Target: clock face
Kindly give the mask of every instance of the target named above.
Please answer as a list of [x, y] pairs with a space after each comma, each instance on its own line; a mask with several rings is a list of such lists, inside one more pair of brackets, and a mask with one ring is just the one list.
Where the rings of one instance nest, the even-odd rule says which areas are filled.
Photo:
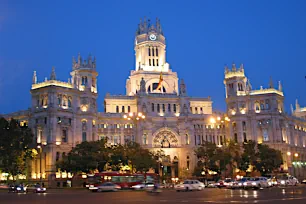
[[153, 41], [157, 39], [155, 38], [157, 38], [155, 34], [150, 34], [149, 39]]

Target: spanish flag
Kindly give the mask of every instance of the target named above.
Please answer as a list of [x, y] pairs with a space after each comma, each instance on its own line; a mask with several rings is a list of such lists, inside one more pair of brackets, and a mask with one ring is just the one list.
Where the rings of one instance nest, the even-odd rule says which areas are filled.
[[162, 86], [163, 76], [162, 75], [162, 71], [160, 74], [160, 77], [158, 85], [156, 89], [157, 90], [161, 90]]

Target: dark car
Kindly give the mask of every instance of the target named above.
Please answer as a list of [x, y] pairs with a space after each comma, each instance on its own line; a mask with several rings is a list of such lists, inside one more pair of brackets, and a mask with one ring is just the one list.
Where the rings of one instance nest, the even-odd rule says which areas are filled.
[[10, 185], [9, 188], [9, 193], [25, 193], [26, 192], [26, 188], [22, 185]]

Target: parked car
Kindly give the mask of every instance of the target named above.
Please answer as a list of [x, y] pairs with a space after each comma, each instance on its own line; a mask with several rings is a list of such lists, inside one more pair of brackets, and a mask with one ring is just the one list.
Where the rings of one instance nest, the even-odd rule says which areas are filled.
[[22, 185], [13, 184], [9, 186], [9, 191], [8, 189], [9, 193], [25, 193], [26, 191], [26, 187], [25, 187]]
[[243, 183], [248, 181], [250, 178], [248, 177], [243, 177], [243, 178], [230, 182], [228, 186], [227, 187], [227, 188], [234, 189], [243, 188]]
[[26, 186], [26, 192], [40, 193], [44, 193], [46, 192], [46, 188], [45, 188], [38, 184], [30, 184]]
[[267, 178], [263, 177], [257, 177], [255, 178], [251, 178], [247, 181], [243, 183], [244, 190], [245, 189], [252, 188], [259, 189], [264, 188], [268, 188], [269, 186]]
[[197, 180], [185, 180], [183, 183], [175, 185], [175, 187], [174, 187], [178, 192], [180, 191], [184, 191], [201, 190], [205, 188], [205, 187], [204, 183], [201, 182]]
[[218, 185], [216, 186], [220, 188], [227, 187], [229, 184], [230, 186], [230, 183], [234, 181], [234, 180], [230, 178], [225, 178], [227, 179], [218, 181], [216, 185]]
[[207, 186], [207, 188], [217, 188], [217, 186], [218, 188], [217, 183], [208, 183]]
[[305, 180], [301, 180], [303, 181], [300, 183], [305, 184], [306, 184], [306, 179], [303, 179]]
[[121, 189], [122, 188], [118, 185], [110, 182], [107, 182], [103, 183], [97, 186], [91, 187], [93, 186], [89, 187], [89, 191], [90, 190], [93, 192], [111, 191], [116, 191]]
[[0, 183], [0, 189], [9, 189], [9, 185], [2, 183]]
[[151, 189], [155, 188], [154, 187], [154, 183], [140, 183], [142, 184], [138, 184], [131, 187], [131, 189], [136, 190]]
[[298, 180], [294, 177], [289, 175], [283, 175], [278, 177], [277, 178], [277, 182], [279, 186], [296, 186], [298, 184]]

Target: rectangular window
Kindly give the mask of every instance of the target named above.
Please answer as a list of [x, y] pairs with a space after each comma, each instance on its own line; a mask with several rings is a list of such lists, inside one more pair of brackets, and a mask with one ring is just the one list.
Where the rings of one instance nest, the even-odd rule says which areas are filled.
[[156, 66], [159, 66], [159, 62], [157, 58], [156, 61]]
[[60, 156], [60, 152], [56, 152], [56, 161], [58, 161]]
[[155, 59], [152, 59], [153, 65], [154, 67], [155, 65]]
[[168, 104], [168, 112], [171, 112], [171, 104]]
[[187, 134], [185, 135], [186, 139], [185, 137], [186, 141], [186, 145], [189, 145], [190, 144], [189, 135]]
[[151, 66], [151, 59], [149, 59], [149, 66]]
[[246, 131], [246, 122], [244, 121], [242, 121], [242, 127], [243, 131]]
[[157, 112], [160, 112], [160, 104], [157, 104]]
[[269, 141], [269, 137], [268, 130], [267, 129], [263, 129], [263, 140], [265, 141]]
[[154, 48], [152, 48], [152, 56], [154, 56]]
[[220, 145], [223, 145], [223, 139], [221, 134], [220, 139]]
[[69, 125], [73, 124], [72, 123], [72, 119], [70, 117], [69, 119]]
[[201, 136], [199, 134], [197, 137], [197, 145], [201, 145]]
[[114, 136], [114, 144], [118, 144], [119, 143], [119, 139], [118, 141], [119, 137], [120, 136]]
[[45, 117], [44, 120], [44, 124], [47, 124], [47, 117]]
[[158, 48], [156, 48], [156, 56], [158, 56]]
[[125, 113], [125, 106], [122, 106], [122, 113]]
[[63, 129], [62, 132], [62, 142], [67, 142], [67, 129]]
[[151, 50], [152, 49], [148, 48], [148, 56], [151, 56]]
[[235, 143], [238, 143], [238, 138], [237, 133], [234, 133], [234, 139]]
[[173, 110], [176, 114], [176, 104], [173, 104]]
[[246, 144], [247, 140], [247, 136], [245, 132], [243, 134], [244, 141]]
[[119, 113], [119, 106], [116, 106], [116, 113]]
[[143, 136], [143, 144], [146, 145], [147, 143], [147, 135], [145, 133]]
[[128, 112], [131, 112], [130, 106], [128, 106]]
[[165, 104], [162, 104], [162, 107], [164, 113], [165, 111]]
[[87, 140], [86, 136], [87, 138], [86, 133], [87, 132], [82, 132], [82, 142], [86, 141]]
[[152, 108], [152, 112], [154, 112], [154, 103], [151, 104]]

